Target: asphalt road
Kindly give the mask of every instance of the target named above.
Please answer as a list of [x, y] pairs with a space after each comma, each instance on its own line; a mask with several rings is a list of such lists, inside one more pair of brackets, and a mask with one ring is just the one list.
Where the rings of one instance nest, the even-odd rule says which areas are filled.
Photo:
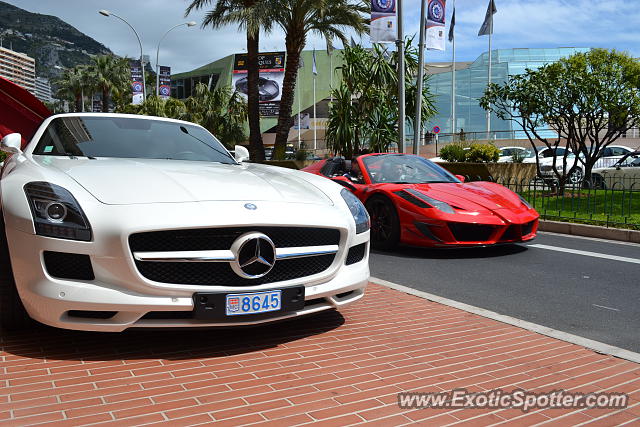
[[640, 352], [640, 245], [589, 239], [540, 232], [537, 239], [530, 243], [489, 248], [433, 250], [410, 248], [402, 248], [389, 252], [372, 251], [370, 264], [372, 276], [447, 298], [633, 351]]

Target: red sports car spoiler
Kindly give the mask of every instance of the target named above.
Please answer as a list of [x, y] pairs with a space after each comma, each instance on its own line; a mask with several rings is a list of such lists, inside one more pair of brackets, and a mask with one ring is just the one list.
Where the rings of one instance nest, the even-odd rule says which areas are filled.
[[48, 108], [39, 100], [33, 95], [25, 89], [15, 84], [10, 81], [0, 77], [0, 138], [10, 133], [19, 132], [22, 136], [22, 148], [32, 138], [38, 128], [46, 118], [52, 115]]

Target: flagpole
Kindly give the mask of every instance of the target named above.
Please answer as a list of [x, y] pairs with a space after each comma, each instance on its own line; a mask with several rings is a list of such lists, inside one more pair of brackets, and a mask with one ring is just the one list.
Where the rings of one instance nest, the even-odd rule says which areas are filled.
[[421, 109], [422, 105], [422, 98], [424, 71], [425, 31], [426, 33], [425, 24], [425, 0], [421, 0], [420, 30], [419, 47], [419, 59], [418, 63], [419, 67], [418, 71], [416, 95], [416, 100], [415, 104], [416, 108], [415, 112], [414, 129], [413, 154], [418, 156], [419, 152], [419, 148], [422, 125]]
[[[457, 129], [456, 122], [456, 64], [456, 54], [455, 31], [455, 23], [452, 32], [453, 37], [452, 42], [452, 103], [452, 124], [451, 129], [452, 137], [452, 141], [454, 140]], [[453, 5], [454, 7], [454, 18], [455, 16], [455, 0], [454, 1]]]
[[[492, 78], [492, 44], [493, 22], [493, 9], [490, 14], [490, 24], [489, 39], [488, 72], [488, 84], [487, 88], [489, 88], [491, 84]], [[489, 108], [486, 113], [487, 127], [487, 142], [491, 139], [490, 135], [491, 129], [491, 113]]]
[[405, 131], [405, 69], [404, 46], [403, 23], [402, 0], [398, 0], [397, 7], [397, 15], [398, 23], [397, 27], [398, 31], [397, 43], [398, 61], [398, 141], [398, 152], [404, 153]]
[[317, 150], [317, 126], [316, 105], [317, 105], [316, 98], [316, 75], [314, 72], [313, 79], [313, 99], [314, 97], [313, 106], [314, 124], [313, 128], [314, 148], [314, 150]]
[[[301, 99], [302, 91], [298, 89], [298, 149], [302, 148], [301, 147]], [[300, 67], [298, 67], [296, 80], [299, 81], [299, 73]]]

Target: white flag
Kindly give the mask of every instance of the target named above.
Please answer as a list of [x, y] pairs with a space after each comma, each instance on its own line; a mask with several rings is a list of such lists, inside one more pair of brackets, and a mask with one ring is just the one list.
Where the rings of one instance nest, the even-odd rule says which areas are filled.
[[445, 31], [446, 0], [428, 0], [428, 4], [426, 28], [426, 48], [432, 50], [439, 50], [444, 51], [446, 38]]
[[371, 13], [370, 34], [372, 43], [382, 43], [395, 42], [398, 36], [397, 31], [396, 0], [371, 0]]

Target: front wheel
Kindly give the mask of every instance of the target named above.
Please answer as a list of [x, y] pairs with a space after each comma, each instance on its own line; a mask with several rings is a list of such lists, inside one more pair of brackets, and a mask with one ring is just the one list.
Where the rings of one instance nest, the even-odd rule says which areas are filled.
[[372, 196], [366, 203], [366, 207], [371, 219], [371, 242], [373, 247], [379, 249], [393, 249], [398, 245], [400, 238], [400, 228], [398, 214], [392, 202], [384, 196]]
[[7, 331], [18, 330], [29, 326], [32, 322], [23, 306], [17, 291], [12, 271], [5, 231], [1, 211], [0, 214], [0, 329]]
[[569, 178], [569, 182], [572, 184], [577, 184], [581, 183], [584, 177], [584, 174], [582, 170], [583, 169], [577, 168], [570, 174]]

